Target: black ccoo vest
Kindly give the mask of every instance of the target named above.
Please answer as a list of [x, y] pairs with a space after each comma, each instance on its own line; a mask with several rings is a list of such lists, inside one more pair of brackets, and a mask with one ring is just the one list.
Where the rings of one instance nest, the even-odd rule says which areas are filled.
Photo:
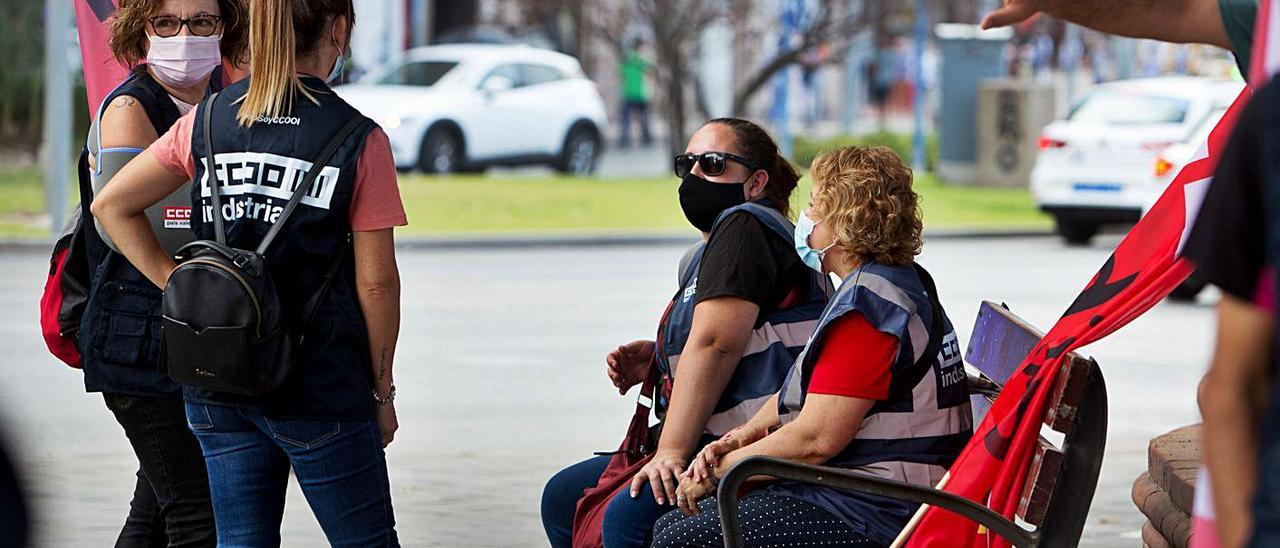
[[[187, 387], [183, 388], [190, 401], [219, 404], [261, 404], [268, 415], [279, 417], [354, 420], [370, 419], [374, 412], [369, 344], [363, 315], [357, 298], [349, 216], [359, 156], [374, 122], [362, 123], [333, 155], [268, 252], [267, 269], [277, 288], [289, 329], [301, 337], [293, 370], [283, 384], [262, 401]], [[302, 76], [302, 81], [319, 104], [298, 92], [288, 116], [258, 119], [250, 128], [243, 127], [236, 121], [240, 100], [218, 100], [213, 107], [211, 132], [220, 192], [227, 245], [243, 249], [254, 249], [270, 229], [314, 159], [329, 140], [351, 117], [364, 117], [336, 95], [318, 78]], [[193, 126], [192, 145], [196, 183], [192, 188], [192, 227], [198, 238], [214, 240], [213, 214], [207, 181], [203, 117], [207, 102], [199, 104]], [[310, 320], [304, 322], [304, 308], [338, 261], [337, 270]], [[242, 97], [248, 89], [249, 78], [227, 87], [221, 94], [229, 99]]]

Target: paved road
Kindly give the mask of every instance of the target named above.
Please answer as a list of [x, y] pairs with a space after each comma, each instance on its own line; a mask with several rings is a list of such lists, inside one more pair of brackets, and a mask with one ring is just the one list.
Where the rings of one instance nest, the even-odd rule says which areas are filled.
[[[617, 446], [633, 402], [612, 392], [603, 373], [602, 356], [613, 344], [648, 335], [673, 286], [680, 246], [516, 250], [406, 251], [400, 257], [404, 281], [405, 322], [396, 370], [402, 428], [388, 455], [401, 538], [411, 546], [543, 546], [537, 506], [542, 482], [559, 468], [597, 451]], [[83, 394], [78, 373], [48, 358], [36, 330], [36, 304], [47, 260], [33, 251], [0, 255], [0, 339], [5, 353], [0, 365], [0, 417], [16, 444], [39, 514], [37, 540], [40, 547], [108, 546], [120, 526], [132, 487], [135, 462], [120, 430], [97, 396]], [[1211, 344], [1211, 306], [1162, 304], [1127, 328], [1085, 350], [1102, 364], [1110, 390], [1111, 427], [1103, 475], [1083, 544], [1094, 546], [1134, 546], [1142, 519], [1129, 501], [1130, 483], [1144, 468], [1148, 438], [1197, 419], [1194, 390]], [[1048, 327], [1105, 259], [1115, 239], [1087, 248], [1065, 248], [1048, 238], [940, 241], [929, 243], [921, 261], [935, 273], [945, 305], [962, 337], [969, 332], [981, 298], [1001, 300], [1037, 325]], [[285, 546], [323, 546], [323, 538], [297, 489], [292, 488], [284, 526]]]

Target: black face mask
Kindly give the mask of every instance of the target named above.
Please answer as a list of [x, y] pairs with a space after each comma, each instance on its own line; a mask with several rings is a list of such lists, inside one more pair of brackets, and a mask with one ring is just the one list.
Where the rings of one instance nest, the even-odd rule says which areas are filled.
[[690, 172], [683, 177], [679, 190], [681, 207], [688, 221], [696, 228], [704, 232], [710, 232], [716, 220], [725, 210], [746, 202], [743, 184], [728, 184], [711, 182]]

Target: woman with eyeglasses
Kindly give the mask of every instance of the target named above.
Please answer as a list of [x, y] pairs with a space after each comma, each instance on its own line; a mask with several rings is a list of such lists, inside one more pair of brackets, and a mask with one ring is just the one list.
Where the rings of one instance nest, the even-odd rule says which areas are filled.
[[[167, 376], [160, 357], [160, 291], [116, 249], [89, 212], [96, 194], [111, 186], [115, 173], [172, 126], [210, 91], [215, 70], [226, 59], [237, 63], [246, 51], [243, 5], [237, 0], [123, 0], [111, 21], [110, 46], [116, 60], [132, 68], [129, 77], [106, 97], [93, 120], [86, 145], [87, 170], [81, 169], [81, 227], [91, 274], [88, 300], [77, 337], [87, 392], [99, 392], [123, 429], [139, 461], [134, 495], [116, 546], [214, 546], [217, 540], [205, 465], [198, 442], [187, 427], [180, 387]], [[147, 213], [169, 253], [194, 237], [187, 225], [172, 221], [191, 211], [189, 194], [179, 190]]]
[[[699, 448], [745, 423], [781, 385], [786, 373], [811, 332], [824, 304], [826, 281], [803, 264], [794, 251], [789, 201], [799, 177], [767, 132], [753, 122], [725, 117], [709, 121], [693, 135], [684, 153], [674, 158], [675, 175], [680, 178], [679, 201], [687, 220], [702, 233], [702, 241], [689, 250], [681, 264], [680, 287], [659, 324], [657, 340], [639, 340], [624, 344], [606, 356], [608, 378], [621, 393], [648, 379], [658, 385], [653, 410], [660, 422], [656, 446], [650, 449], [649, 460], [611, 494], [600, 525], [600, 537], [575, 530], [577, 504], [585, 489], [605, 489], [603, 475], [613, 457], [600, 455], [569, 467], [552, 477], [543, 491], [542, 520], [552, 546], [559, 547], [588, 541], [610, 547], [648, 546], [655, 521], [674, 506], [677, 480]], [[647, 409], [637, 413], [640, 424], [647, 425]]]

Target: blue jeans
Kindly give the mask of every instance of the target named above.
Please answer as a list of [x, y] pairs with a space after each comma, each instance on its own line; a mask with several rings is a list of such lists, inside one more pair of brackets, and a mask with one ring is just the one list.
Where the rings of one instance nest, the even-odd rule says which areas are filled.
[[621, 111], [621, 130], [619, 142], [620, 147], [625, 148], [630, 146], [630, 136], [632, 116], [635, 115], [641, 129], [642, 142], [646, 147], [652, 143], [649, 120], [649, 103], [645, 101], [633, 100], [624, 100]]
[[219, 546], [230, 547], [278, 546], [290, 467], [331, 546], [400, 546], [395, 531], [386, 465], [379, 428], [375, 421], [278, 420], [265, 417], [259, 408], [187, 403], [186, 408], [188, 423], [201, 445], [208, 472]]
[[[595, 486], [610, 460], [610, 456], [597, 456], [566, 468], [553, 476], [544, 488], [541, 507], [543, 525], [551, 545], [555, 548], [571, 547], [573, 519], [577, 502], [584, 490]], [[628, 488], [619, 493], [607, 506], [602, 523], [603, 544], [606, 548], [647, 547], [652, 539], [653, 528], [658, 519], [675, 507], [657, 504], [647, 481], [637, 498], [631, 499]]]

